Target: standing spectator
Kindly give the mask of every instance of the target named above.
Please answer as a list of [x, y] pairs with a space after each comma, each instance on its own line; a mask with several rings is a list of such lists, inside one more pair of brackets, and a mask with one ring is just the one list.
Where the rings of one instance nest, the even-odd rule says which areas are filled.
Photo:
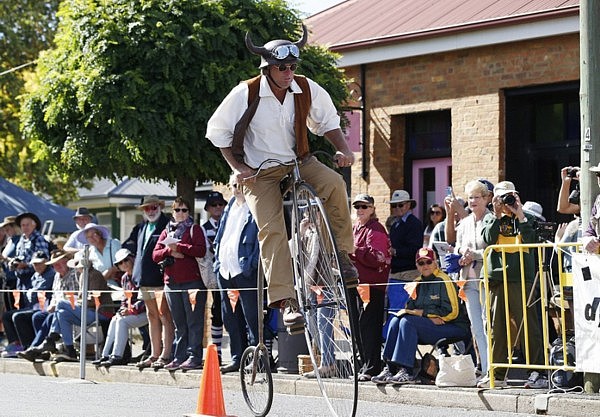
[[152, 258], [153, 251], [159, 238], [169, 221], [168, 217], [163, 213], [165, 203], [155, 195], [144, 196], [137, 208], [143, 212], [144, 221], [135, 226], [130, 235], [123, 245], [135, 255], [132, 275], [134, 283], [139, 286], [140, 297], [145, 304], [150, 336], [150, 356], [141, 360], [136, 366], [141, 369], [152, 367], [156, 369], [163, 367], [171, 361], [173, 340], [174, 340], [174, 326], [170, 310], [167, 301], [158, 304], [156, 292], [164, 289], [163, 275], [158, 264]]
[[373, 376], [378, 374], [382, 371], [381, 352], [381, 338], [383, 327], [384, 317], [385, 287], [372, 284], [385, 284], [388, 279], [391, 261], [390, 252], [390, 242], [385, 227], [378, 221], [373, 197], [366, 194], [359, 194], [354, 199], [353, 206], [356, 211], [357, 220], [353, 227], [355, 251], [351, 258], [357, 267], [361, 284], [367, 284], [374, 285], [369, 288], [369, 302], [359, 313], [360, 346], [362, 350], [360, 354], [363, 363], [358, 376], [359, 381], [370, 381]]
[[[208, 212], [209, 218], [202, 226], [209, 245], [206, 249], [215, 254], [214, 242], [222, 215], [227, 202], [221, 193], [216, 191], [211, 191], [208, 195], [205, 203], [204, 210]], [[223, 327], [223, 319], [221, 307], [221, 292], [217, 290], [211, 292], [213, 301], [211, 308], [211, 335], [212, 343], [216, 345], [220, 365], [222, 362], [222, 349]]]
[[436, 225], [444, 222], [446, 216], [446, 212], [444, 208], [437, 204], [432, 204], [429, 208], [427, 212], [426, 223], [425, 228], [423, 234], [423, 246], [428, 246], [429, 248], [430, 237]]
[[[145, 313], [145, 308], [144, 301], [138, 298], [138, 287], [133, 280], [132, 274], [134, 263], [134, 257], [128, 249], [122, 248], [115, 254], [115, 265], [123, 271], [121, 282], [121, 286], [124, 291], [124, 295], [121, 301], [121, 306], [110, 322], [101, 358], [93, 362], [93, 364], [108, 367], [116, 365], [126, 365], [128, 361], [124, 357], [124, 353], [129, 337], [129, 330], [132, 328], [138, 328], [147, 324], [148, 320]], [[127, 291], [131, 294], [129, 299], [127, 296]]]
[[90, 244], [90, 250], [89, 259], [95, 269], [101, 272], [105, 279], [113, 285], [118, 286], [116, 279], [120, 279], [121, 272], [114, 265], [114, 260], [116, 252], [121, 248], [121, 244], [118, 239], [111, 238], [109, 230], [105, 227], [94, 223], [88, 223], [79, 232], [77, 239], [81, 244]]
[[[18, 354], [19, 357], [33, 362], [37, 359], [42, 357], [44, 350], [41, 346], [48, 335], [56, 314], [55, 313], [58, 302], [62, 300], [68, 301], [67, 291], [74, 294], [80, 289], [78, 277], [74, 267], [77, 262], [75, 259], [69, 259], [71, 255], [67, 253], [67, 255], [63, 257], [55, 255], [62, 253], [54, 251], [54, 259], [45, 264], [52, 266], [55, 272], [52, 289], [52, 297], [45, 311], [37, 311], [32, 318], [32, 322], [35, 332], [35, 336], [28, 349]], [[44, 359], [46, 360], [50, 358], [49, 352]]]
[[[16, 288], [16, 275], [14, 271], [9, 268], [9, 260], [14, 257], [16, 251], [16, 244], [20, 238], [15, 221], [17, 216], [6, 216], [0, 226], [0, 252], [3, 256], [0, 256], [1, 267], [0, 274], [0, 289], [4, 291], [0, 296], [0, 315], [6, 311], [7, 306], [10, 308], [13, 304], [13, 300], [12, 296], [8, 290]], [[0, 322], [0, 342], [3, 337], [3, 328]]]
[[387, 364], [380, 374], [371, 379], [378, 384], [408, 384], [415, 383], [413, 368], [418, 344], [434, 344], [442, 338], [459, 338], [468, 336], [468, 320], [459, 303], [457, 288], [448, 276], [439, 269], [432, 248], [420, 248], [416, 255], [416, 265], [420, 276], [416, 279], [417, 285], [414, 291], [416, 295], [408, 300], [406, 308], [398, 312], [396, 316], [392, 318], [383, 351], [383, 357]]
[[20, 227], [22, 234], [16, 246], [15, 256], [10, 263], [10, 268], [14, 270], [17, 278], [16, 289], [25, 290], [31, 287], [31, 278], [34, 272], [31, 262], [34, 253], [43, 252], [48, 259], [49, 251], [48, 243], [40, 233], [41, 225], [41, 221], [35, 213], [25, 212], [16, 217], [15, 222]]
[[[267, 288], [269, 307], [281, 309], [283, 322], [290, 333], [303, 332], [304, 319], [299, 309], [293, 282], [293, 271], [287, 239], [280, 183], [294, 168], [288, 166], [266, 165], [256, 178], [246, 181], [256, 174], [256, 169], [265, 159], [274, 158], [284, 161], [297, 160], [303, 161], [299, 167], [302, 178], [314, 187], [317, 193], [323, 200], [339, 250], [341, 273], [347, 287], [356, 287], [359, 275], [347, 255], [353, 252], [353, 241], [346, 185], [342, 176], [320, 162], [310, 154], [307, 132], [309, 128], [314, 134], [326, 137], [337, 150], [335, 157], [338, 166], [350, 167], [354, 161], [354, 154], [349, 148], [340, 126], [340, 118], [328, 93], [314, 81], [294, 74], [300, 57], [300, 49], [307, 41], [307, 29], [303, 25], [303, 37], [296, 42], [285, 40], [272, 40], [261, 46], [254, 45], [247, 33], [246, 44], [250, 52], [261, 56], [261, 75], [235, 86], [208, 121], [207, 137], [220, 151], [238, 178], [238, 184], [242, 184], [246, 200], [260, 231], [259, 237], [262, 263], [268, 284]], [[245, 120], [238, 124], [243, 115]]]
[[[232, 175], [230, 180], [233, 196], [225, 210], [214, 242], [216, 250], [215, 267], [219, 273], [219, 284], [221, 291], [223, 321], [230, 337], [231, 364], [221, 367], [221, 373], [236, 372], [239, 368], [242, 354], [247, 346], [255, 346], [258, 342], [258, 328], [259, 324], [257, 298], [256, 293], [259, 256], [258, 229], [246, 202], [240, 186], [238, 185], [236, 176]], [[239, 289], [239, 298], [235, 311], [231, 305], [228, 295], [228, 289]]]
[[175, 346], [174, 359], [163, 368], [171, 371], [197, 369], [202, 367], [203, 348], [202, 341], [204, 330], [204, 310], [206, 302], [206, 289], [202, 281], [196, 258], [205, 256], [206, 250], [206, 239], [201, 227], [194, 224], [193, 219], [189, 213], [190, 204], [181, 197], [177, 197], [172, 204], [173, 214], [173, 219], [161, 234], [153, 252], [153, 260], [161, 264], [164, 270], [165, 295], [171, 311], [175, 326]]
[[54, 274], [54, 270], [46, 265], [47, 257], [43, 250], [35, 253], [31, 260], [33, 266], [35, 271], [31, 280], [31, 287], [26, 291], [21, 299], [19, 308], [7, 311], [2, 315], [2, 319], [8, 343], [1, 357], [17, 357], [17, 353], [23, 350], [29, 346], [34, 338], [34, 333], [31, 320], [34, 313], [43, 309], [38, 299], [38, 291], [48, 291], [48, 299], [52, 297], [50, 291], [53, 284]]
[[[502, 363], [512, 354], [507, 339], [507, 325], [506, 318], [509, 313], [518, 324], [527, 313], [529, 345], [529, 357], [532, 364], [544, 364], [544, 349], [538, 313], [534, 306], [523, 312], [523, 296], [526, 300], [532, 289], [535, 277], [535, 265], [533, 251], [525, 250], [521, 253], [507, 249], [504, 254], [499, 250], [490, 251], [487, 264], [488, 268], [490, 306], [491, 304], [492, 351], [492, 362]], [[534, 217], [524, 213], [522, 203], [513, 183], [509, 181], [502, 181], [495, 186], [492, 202], [494, 211], [484, 216], [482, 234], [484, 242], [488, 245], [521, 244], [536, 243], [536, 235], [533, 227]], [[543, 373], [533, 370], [525, 384], [525, 388], [546, 388], [549, 382]], [[498, 368], [493, 375], [482, 378], [478, 384], [480, 388], [489, 387], [491, 378], [495, 378], [495, 386], [505, 386], [506, 369]], [[522, 347], [526, 346], [524, 332], [520, 332], [520, 343]], [[508, 293], [504, 292], [504, 274], [506, 274]], [[521, 255], [523, 259], [524, 276], [521, 276]], [[505, 298], [508, 305], [509, 312], [505, 312]], [[522, 291], [522, 279], [524, 279], [525, 295]]]
[[461, 220], [456, 229], [456, 252], [462, 256], [459, 260], [459, 264], [462, 268], [459, 273], [459, 280], [465, 284], [462, 288], [467, 299], [466, 306], [471, 325], [471, 332], [475, 340], [482, 374], [487, 376], [488, 368], [488, 346], [484, 323], [484, 309], [485, 301], [482, 283], [483, 252], [487, 246], [482, 235], [484, 217], [490, 212], [487, 208], [487, 203], [489, 199], [489, 191], [485, 184], [477, 180], [468, 182], [465, 186], [465, 192], [471, 214]]
[[76, 225], [76, 230], [69, 237], [63, 247], [63, 249], [69, 252], [77, 252], [84, 248], [84, 243], [78, 240], [79, 231], [83, 229], [87, 224], [92, 223], [93, 219], [93, 216], [86, 207], [78, 207], [74, 216], [73, 215], [73, 219]]
[[418, 249], [423, 246], [423, 226], [420, 220], [412, 214], [412, 209], [416, 208], [416, 201], [412, 199], [407, 191], [403, 190], [397, 190], [393, 192], [391, 200], [389, 202], [394, 220], [389, 229], [389, 236], [392, 246], [391, 251], [392, 257], [390, 278], [403, 281], [413, 281], [418, 275], [417, 269], [415, 269], [414, 256]]

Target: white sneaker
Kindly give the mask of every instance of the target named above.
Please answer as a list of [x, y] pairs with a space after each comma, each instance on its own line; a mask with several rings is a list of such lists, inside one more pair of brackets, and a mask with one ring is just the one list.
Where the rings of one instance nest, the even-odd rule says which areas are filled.
[[[477, 384], [477, 388], [490, 388], [490, 384], [491, 385], [489, 376], [484, 376]], [[507, 382], [504, 380], [494, 380], [494, 388], [504, 388], [508, 386]]]

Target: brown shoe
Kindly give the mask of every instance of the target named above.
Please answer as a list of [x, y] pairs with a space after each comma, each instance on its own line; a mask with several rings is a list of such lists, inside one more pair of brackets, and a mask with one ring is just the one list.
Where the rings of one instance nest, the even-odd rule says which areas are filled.
[[283, 323], [287, 328], [287, 332], [291, 335], [301, 333], [303, 332], [305, 323], [303, 315], [299, 312], [299, 306], [297, 300], [292, 298], [281, 300], [281, 307], [282, 319]]
[[350, 259], [346, 251], [339, 251], [338, 256], [341, 273], [344, 283], [347, 288], [356, 288], [359, 283], [359, 277], [358, 272], [354, 265]]

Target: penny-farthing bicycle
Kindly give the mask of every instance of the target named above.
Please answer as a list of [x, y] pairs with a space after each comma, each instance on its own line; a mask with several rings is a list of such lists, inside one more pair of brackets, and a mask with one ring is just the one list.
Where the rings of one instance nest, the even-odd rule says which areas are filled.
[[[354, 311], [348, 303], [349, 298], [341, 273], [336, 242], [323, 203], [312, 187], [301, 179], [298, 161], [284, 162], [269, 158], [258, 167], [257, 176], [264, 164], [271, 163], [293, 167], [284, 195], [289, 192], [292, 205], [291, 238], [291, 249], [298, 303], [305, 320], [305, 337], [317, 382], [331, 414], [339, 417], [354, 416], [356, 412], [358, 391], [356, 345], [354, 340], [355, 328]], [[266, 349], [260, 348], [260, 342], [258, 347], [249, 347], [243, 355], [241, 373], [242, 387], [247, 404], [256, 416], [265, 416], [269, 411], [272, 401], [272, 381]], [[255, 394], [260, 389], [262, 396]], [[259, 298], [262, 293], [259, 287]], [[247, 395], [252, 391], [254, 396]]]

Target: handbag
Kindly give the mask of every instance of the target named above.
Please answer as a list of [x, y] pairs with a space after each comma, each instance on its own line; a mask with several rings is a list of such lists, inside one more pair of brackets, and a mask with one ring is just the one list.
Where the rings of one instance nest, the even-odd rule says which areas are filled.
[[[207, 289], [218, 289], [218, 282], [216, 274], [214, 270], [214, 254], [210, 248], [207, 248], [206, 252], [204, 257], [196, 257], [201, 277], [204, 284]], [[190, 238], [194, 239], [193, 238], [193, 224], [190, 230]]]
[[439, 369], [435, 381], [436, 386], [441, 387], [471, 387], [476, 385], [477, 380], [475, 371], [475, 367], [471, 355], [461, 355], [443, 356], [443, 355], [438, 358], [439, 364]]

